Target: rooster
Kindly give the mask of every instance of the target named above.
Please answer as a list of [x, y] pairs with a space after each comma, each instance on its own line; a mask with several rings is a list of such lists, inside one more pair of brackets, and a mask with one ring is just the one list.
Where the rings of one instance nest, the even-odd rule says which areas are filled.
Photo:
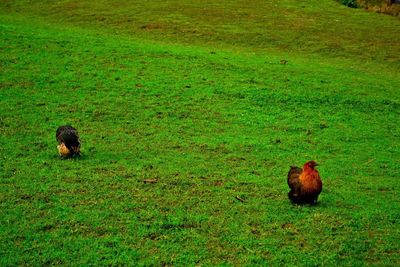
[[298, 167], [292, 166], [289, 171], [287, 180], [290, 190], [288, 194], [289, 199], [294, 203], [299, 204], [316, 204], [318, 197], [322, 190], [322, 182], [318, 172], [315, 168], [318, 164], [314, 161], [309, 161], [304, 164], [302, 169]]
[[61, 126], [57, 129], [56, 134], [56, 139], [59, 144], [57, 147], [59, 152], [60, 156], [65, 157], [71, 157], [76, 155], [79, 156], [80, 154], [80, 142], [77, 130], [71, 126], [69, 125], [64, 125], [66, 126]]

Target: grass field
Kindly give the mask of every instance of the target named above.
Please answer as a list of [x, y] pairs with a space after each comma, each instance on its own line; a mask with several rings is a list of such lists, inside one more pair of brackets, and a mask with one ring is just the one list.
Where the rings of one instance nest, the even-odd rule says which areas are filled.
[[[347, 8], [334, 1], [251, 1], [222, 1], [198, 3], [194, 1], [0, 1], [1, 66], [0, 87], [0, 266], [37, 265], [97, 266], [102, 265], [235, 266], [274, 265], [311, 266], [400, 266], [400, 125], [400, 22], [398, 18]], [[295, 206], [288, 201], [286, 178], [290, 165], [300, 165], [311, 159], [318, 161], [324, 187], [317, 206]], [[59, 159], [56, 148], [55, 129], [66, 122], [75, 126], [81, 134], [83, 157], [76, 159]], [[157, 183], [144, 183], [144, 179], [156, 179]]]

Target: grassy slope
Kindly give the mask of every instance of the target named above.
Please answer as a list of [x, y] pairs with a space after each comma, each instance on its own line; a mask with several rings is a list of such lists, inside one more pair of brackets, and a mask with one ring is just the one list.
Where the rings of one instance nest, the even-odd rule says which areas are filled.
[[1, 6], [6, 13], [27, 15], [31, 18], [45, 18], [46, 21], [102, 30], [120, 34], [134, 35], [140, 38], [161, 40], [164, 42], [194, 44], [205, 46], [224, 47], [229, 46], [237, 49], [245, 47], [262, 51], [274, 49], [287, 53], [328, 55], [337, 57], [385, 62], [386, 65], [391, 62], [399, 64], [400, 37], [398, 28], [400, 23], [398, 18], [369, 13], [359, 9], [350, 9], [333, 1], [310, 0], [306, 1], [285, 0], [273, 1], [255, 0], [250, 4], [246, 1], [213, 1], [201, 3], [194, 1], [152, 1], [138, 2], [134, 1], [130, 4], [123, 0], [111, 1], [75, 1], [71, 0], [53, 1], [3, 0]]
[[[345, 44], [339, 52], [330, 48], [332, 34], [317, 27], [302, 33], [315, 41], [301, 47], [296, 43], [299, 36], [291, 27], [283, 28], [276, 40], [263, 47], [262, 42], [268, 34], [260, 34], [260, 41], [252, 42], [245, 24], [247, 20], [223, 28], [219, 20], [208, 40], [202, 32], [211, 27], [210, 16], [195, 20], [200, 33], [174, 32], [168, 28], [126, 28], [119, 18], [131, 16], [136, 25], [149, 24], [140, 14], [133, 16], [121, 6], [111, 12], [104, 0], [102, 12], [86, 3], [75, 9], [61, 8], [43, 17], [47, 10], [35, 3], [30, 4], [30, 21], [23, 18], [29, 13], [26, 6], [19, 7], [19, 20], [3, 13], [1, 20], [1, 110], [0, 265], [43, 263], [90, 264], [112, 264], [129, 262], [167, 264], [292, 264], [395, 265], [400, 263], [399, 244], [399, 134], [399, 78], [393, 66], [398, 66], [398, 44], [385, 45], [386, 40], [398, 38], [394, 33], [399, 22], [393, 18], [344, 9], [331, 3], [305, 7], [306, 12], [297, 11], [294, 1], [281, 1], [275, 8], [293, 15], [312, 17], [318, 9], [330, 8], [326, 14], [357, 23], [355, 29], [339, 28], [335, 37]], [[287, 202], [285, 176], [289, 165], [301, 163], [310, 158], [319, 161], [325, 187], [317, 207], [296, 207]], [[60, 160], [56, 155], [54, 132], [57, 126], [69, 122], [81, 130], [84, 157], [78, 160]], [[186, 17], [174, 5], [161, 7], [145, 18], [152, 22], [174, 7], [177, 27], [183, 27], [182, 17], [189, 19], [198, 7], [186, 3]], [[235, 14], [254, 13], [253, 24], [257, 25], [258, 12], [271, 17], [271, 12], [250, 7], [236, 8], [214, 9]], [[5, 1], [1, 10], [13, 13], [17, 4], [9, 5]], [[158, 178], [157, 184], [143, 184], [145, 178]], [[106, 13], [106, 20], [86, 20]], [[363, 31], [366, 20], [377, 26]], [[282, 56], [286, 56], [290, 64], [278, 64]], [[233, 198], [238, 195], [247, 200], [242, 204]], [[321, 19], [321, 28], [333, 24]], [[94, 16], [81, 17], [84, 12], [93, 12]], [[175, 40], [183, 45], [165, 45]], [[225, 18], [227, 24], [234, 16], [230, 14]], [[78, 12], [73, 16], [65, 16], [72, 10]], [[155, 10], [154, 5], [139, 10]], [[253, 32], [262, 31], [261, 23]], [[190, 40], [198, 46], [188, 46]], [[347, 54], [347, 60], [337, 60]], [[329, 50], [317, 49], [325, 45]]]

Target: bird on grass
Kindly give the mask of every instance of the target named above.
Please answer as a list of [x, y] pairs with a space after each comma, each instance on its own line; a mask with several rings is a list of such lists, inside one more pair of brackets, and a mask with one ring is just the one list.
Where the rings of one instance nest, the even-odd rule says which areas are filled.
[[288, 196], [292, 203], [299, 204], [316, 204], [318, 197], [322, 190], [322, 182], [318, 171], [314, 168], [319, 165], [314, 161], [309, 161], [304, 164], [303, 168], [301, 168], [294, 166], [291, 167], [288, 174], [288, 180], [287, 180], [290, 190]]
[[80, 143], [79, 136], [77, 130], [73, 127], [69, 125], [65, 125], [59, 127], [56, 132], [56, 139], [59, 145], [57, 146], [58, 150], [60, 156], [65, 157], [79, 156], [80, 154]]

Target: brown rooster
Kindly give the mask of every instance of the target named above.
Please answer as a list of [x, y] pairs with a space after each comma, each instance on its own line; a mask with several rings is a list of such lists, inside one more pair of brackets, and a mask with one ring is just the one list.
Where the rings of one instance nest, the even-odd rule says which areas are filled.
[[314, 161], [309, 161], [304, 164], [303, 169], [296, 167], [292, 166], [289, 171], [287, 180], [290, 190], [288, 194], [289, 198], [293, 203], [300, 204], [316, 204], [318, 197], [322, 190], [322, 182], [318, 172], [315, 168], [318, 164]]
[[77, 130], [71, 126], [69, 125], [64, 125], [66, 126], [61, 126], [57, 129], [56, 134], [56, 139], [59, 144], [57, 147], [59, 152], [60, 156], [65, 157], [69, 157], [77, 155], [79, 156], [80, 154], [80, 142]]

